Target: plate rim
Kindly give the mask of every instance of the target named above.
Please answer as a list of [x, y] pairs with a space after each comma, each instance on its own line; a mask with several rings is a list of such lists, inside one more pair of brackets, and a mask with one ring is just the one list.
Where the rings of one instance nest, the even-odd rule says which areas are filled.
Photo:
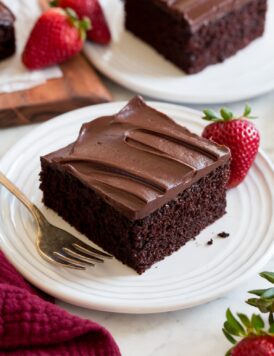
[[[113, 307], [113, 305], [107, 307], [104, 302], [101, 304], [96, 301], [96, 305], [91, 303], [87, 303], [81, 298], [76, 301], [74, 297], [61, 290], [54, 290], [49, 287], [38, 280], [29, 271], [24, 269], [16, 261], [12, 254], [11, 249], [5, 245], [5, 233], [0, 226], [0, 246], [8, 259], [20, 272], [28, 281], [42, 290], [58, 299], [78, 306], [96, 310], [121, 313], [142, 314], [164, 312], [185, 309], [209, 302], [222, 296], [236, 287], [241, 283], [259, 271], [270, 259], [274, 252], [274, 239], [266, 254], [260, 257], [258, 262], [247, 271], [225, 287], [222, 287], [222, 292], [218, 293], [212, 292], [195, 302], [171, 303], [173, 305], [163, 306], [159, 305], [152, 308], [151, 306], [119, 306]], [[0, 161], [0, 169], [2, 169], [2, 162], [14, 151], [16, 151], [16, 147], [26, 140], [32, 137], [38, 132], [42, 131], [44, 127], [54, 127], [57, 122], [65, 121], [64, 116], [71, 115], [77, 112], [78, 116], [83, 111], [92, 111], [96, 117], [96, 112], [98, 107], [103, 108], [113, 108], [113, 110], [121, 108], [128, 101], [121, 101], [110, 103], [96, 105], [74, 110], [58, 116], [54, 119], [40, 125], [22, 138], [4, 154]], [[161, 110], [175, 109], [189, 112], [197, 118], [200, 112], [184, 106], [153, 101], [147, 103]], [[274, 165], [267, 155], [260, 149], [259, 154], [265, 162], [274, 175]], [[267, 236], [273, 233], [273, 229], [274, 223], [272, 223], [267, 232]]]
[[[117, 84], [140, 95], [148, 96], [150, 98], [158, 101], [161, 100], [168, 102], [171, 102], [175, 104], [192, 104], [196, 105], [203, 104], [215, 104], [224, 103], [224, 104], [246, 100], [259, 97], [270, 92], [274, 89], [274, 82], [266, 81], [264, 86], [259, 87], [257, 86], [252, 90], [248, 91], [249, 87], [248, 86], [245, 92], [243, 93], [235, 91], [231, 92], [229, 96], [227, 93], [222, 96], [220, 94], [217, 98], [216, 95], [207, 97], [206, 94], [202, 96], [196, 96], [196, 97], [184, 95], [183, 97], [178, 94], [172, 93], [162, 92], [139, 85], [132, 80], [127, 81], [122, 79], [120, 75], [112, 70], [111, 67], [106, 67], [102, 65], [102, 62], [96, 60], [92, 53], [93, 46], [98, 46], [90, 43], [85, 43], [85, 52], [95, 67], [99, 71], [108, 78]], [[259, 90], [256, 88], [262, 88]], [[195, 74], [198, 75], [199, 73]]]
[[[205, 92], [199, 95], [195, 94], [195, 96], [185, 93], [182, 95], [176, 92], [170, 93], [158, 90], [156, 86], [153, 89], [148, 86], [144, 86], [140, 83], [137, 83], [127, 75], [121, 77], [121, 73], [114, 70], [112, 66], [103, 64], [103, 61], [98, 58], [95, 53], [97, 48], [102, 50], [102, 47], [91, 43], [86, 43], [84, 49], [86, 55], [97, 69], [107, 77], [120, 85], [128, 89], [157, 100], [170, 101], [170, 102], [186, 104], [208, 104], [229, 103], [237, 101], [242, 101], [257, 97], [266, 94], [274, 89], [274, 80], [270, 81], [271, 80], [266, 81], [258, 87], [258, 85], [254, 85], [253, 89], [246, 85], [243, 90], [237, 91], [237, 87], [233, 86], [233, 90], [230, 90], [229, 94], [225, 93], [225, 94], [218, 93], [218, 95], [214, 94], [209, 95]], [[125, 32], [130, 34], [136, 40], [153, 49], [159, 56], [163, 58], [163, 56], [150, 46], [127, 30], [123, 24], [120, 34]], [[270, 12], [274, 14], [274, 6], [268, 6], [268, 13]], [[227, 59], [240, 55], [242, 51], [246, 48], [240, 50], [235, 54]], [[252, 41], [251, 45], [264, 38], [262, 36]], [[221, 65], [224, 63], [218, 63], [215, 65]], [[109, 50], [108, 46], [105, 51]], [[212, 65], [206, 68], [214, 66]]]

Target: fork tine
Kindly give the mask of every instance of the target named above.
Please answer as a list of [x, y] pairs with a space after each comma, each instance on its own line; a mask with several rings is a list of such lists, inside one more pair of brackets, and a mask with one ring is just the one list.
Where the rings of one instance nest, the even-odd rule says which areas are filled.
[[69, 268], [82, 270], [86, 268], [84, 268], [79, 266], [73, 265], [73, 266], [70, 264], [66, 262], [61, 261], [61, 260], [56, 258], [53, 256], [46, 256], [42, 253], [40, 253], [41, 256], [47, 260], [47, 261], [52, 263], [61, 267], [65, 267]]
[[82, 263], [81, 262], [66, 256], [56, 251], [52, 253], [59, 258], [58, 259], [56, 262], [60, 263], [60, 260], [66, 264], [66, 267], [73, 268], [77, 269], [84, 270], [86, 269], [86, 265]]
[[66, 247], [65, 246], [62, 250], [68, 255], [78, 260], [80, 260], [80, 262], [84, 262], [92, 265], [93, 267], [94, 265], [93, 261], [94, 262], [103, 263], [104, 261], [104, 260], [91, 256], [92, 257], [85, 256], [78, 253]]
[[106, 253], [92, 247], [88, 245], [81, 241], [82, 242], [78, 241], [80, 242], [74, 243], [72, 244], [74, 248], [81, 252], [82, 252], [91, 256], [98, 255], [106, 258], [110, 258], [114, 257]]
[[69, 263], [65, 262], [61, 262], [59, 259], [58, 262], [56, 258], [54, 261], [54, 262], [56, 265], [60, 265], [62, 267], [74, 269], [81, 270], [85, 270], [86, 268], [84, 267]]
[[[72, 263], [72, 264], [66, 261], [60, 259], [60, 254], [56, 253], [58, 252], [53, 252], [52, 254], [48, 255], [44, 254], [46, 253], [40, 249], [38, 245], [37, 245], [40, 256], [42, 257], [48, 262], [52, 263], [61, 267], [67, 267], [69, 268], [82, 270], [86, 268], [74, 263]], [[59, 256], [59, 258], [57, 257], [54, 256]]]

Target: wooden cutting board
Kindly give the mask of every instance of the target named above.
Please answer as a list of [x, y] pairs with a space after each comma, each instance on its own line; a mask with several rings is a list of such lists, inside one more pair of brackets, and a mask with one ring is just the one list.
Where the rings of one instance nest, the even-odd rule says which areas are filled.
[[81, 53], [60, 66], [63, 72], [63, 78], [49, 80], [44, 84], [31, 89], [10, 93], [0, 94], [0, 128], [41, 122], [47, 120], [65, 112], [88, 105], [111, 101], [111, 95], [101, 82], [94, 70]]
[[[101, 82], [94, 70], [83, 54], [79, 54], [60, 66], [64, 77], [50, 80], [44, 84], [27, 90], [4, 94], [0, 94], [0, 128], [41, 122], [52, 118], [63, 113], [82, 107], [89, 105], [111, 101], [111, 95]], [[48, 0], [38, 0], [43, 12], [49, 8]]]

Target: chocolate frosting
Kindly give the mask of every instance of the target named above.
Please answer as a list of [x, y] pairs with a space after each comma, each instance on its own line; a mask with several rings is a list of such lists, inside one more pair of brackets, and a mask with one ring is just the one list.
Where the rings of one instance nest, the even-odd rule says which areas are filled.
[[194, 31], [204, 24], [205, 24], [212, 20], [215, 20], [236, 9], [251, 1], [252, 0], [153, 0], [160, 5], [163, 5], [166, 9], [177, 12], [181, 17], [182, 13], [184, 17], [189, 24], [192, 31]]
[[226, 163], [230, 157], [230, 152], [228, 148], [217, 145], [190, 132], [185, 128], [177, 124], [165, 115], [146, 105], [142, 98], [136, 96], [116, 115], [102, 117], [83, 125], [76, 141], [68, 146], [44, 157], [60, 169], [68, 171], [89, 187], [96, 191], [104, 200], [131, 220], [142, 219], [171, 200], [201, 178], [216, 168]]

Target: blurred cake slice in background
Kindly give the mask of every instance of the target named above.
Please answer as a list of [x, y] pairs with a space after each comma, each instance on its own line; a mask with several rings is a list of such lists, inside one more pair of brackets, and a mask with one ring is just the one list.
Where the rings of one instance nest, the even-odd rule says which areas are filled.
[[267, 5], [267, 0], [151, 0], [125, 0], [126, 16], [126, 28], [138, 37], [150, 45], [161, 54], [188, 74], [197, 73], [209, 65], [221, 62], [234, 54], [262, 35], [264, 31]]
[[6, 59], [14, 54], [16, 49], [15, 40], [15, 31], [14, 27], [15, 17], [11, 10], [0, 1], [0, 60]]

